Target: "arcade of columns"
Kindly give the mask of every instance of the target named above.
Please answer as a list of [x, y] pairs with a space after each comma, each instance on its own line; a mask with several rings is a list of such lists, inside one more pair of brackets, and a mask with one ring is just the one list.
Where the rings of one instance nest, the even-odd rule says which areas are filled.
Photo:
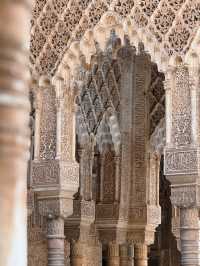
[[[157, 266], [200, 265], [199, 209], [200, 205], [199, 186], [199, 168], [200, 118], [199, 86], [200, 2], [192, 0], [185, 0], [119, 1], [87, 0], [83, 1], [65, 0], [37, 0], [34, 4], [31, 20], [31, 1], [25, 0], [12, 1], [2, 0], [0, 5], [0, 167], [2, 176], [0, 180], [0, 202], [2, 218], [0, 222], [0, 265], [27, 265], [27, 257], [29, 266], [62, 266], [66, 265], [81, 266], [98, 266], [102, 265], [117, 266]], [[30, 36], [29, 21], [31, 21], [30, 65], [28, 65], [28, 40]], [[26, 221], [28, 219], [28, 253], [26, 251]], [[28, 211], [26, 216], [26, 178], [28, 195]], [[28, 148], [31, 154], [27, 167]], [[30, 83], [29, 71], [30, 67], [32, 78]], [[31, 131], [31, 141], [29, 141], [29, 127]]]

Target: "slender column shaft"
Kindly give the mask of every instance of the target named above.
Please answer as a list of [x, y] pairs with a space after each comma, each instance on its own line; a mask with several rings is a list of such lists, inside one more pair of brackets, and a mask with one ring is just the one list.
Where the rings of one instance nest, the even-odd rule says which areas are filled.
[[188, 266], [199, 266], [200, 264], [200, 251], [199, 230], [199, 222], [198, 209], [196, 208], [181, 208], [180, 211], [180, 230], [181, 250], [181, 265], [183, 266], [187, 265]]
[[138, 266], [147, 266], [148, 264], [147, 248], [147, 245], [143, 244], [136, 244], [134, 248], [134, 252], [135, 264], [133, 265]]
[[119, 248], [119, 245], [117, 244], [110, 243], [108, 246], [108, 266], [120, 266]]
[[64, 233], [64, 221], [62, 218], [59, 218], [55, 219], [49, 219], [48, 222], [47, 226], [48, 230], [47, 229], [48, 247], [48, 266], [63, 266], [65, 265], [64, 254], [64, 238], [65, 240]]
[[0, 208], [1, 212], [0, 217], [0, 266], [17, 265], [23, 266], [27, 265], [26, 238], [27, 238], [26, 219], [26, 180], [29, 143], [29, 133], [28, 128], [30, 104], [28, 98], [28, 82], [29, 78], [28, 63], [29, 32], [30, 10], [28, 6], [28, 1], [0, 1]]

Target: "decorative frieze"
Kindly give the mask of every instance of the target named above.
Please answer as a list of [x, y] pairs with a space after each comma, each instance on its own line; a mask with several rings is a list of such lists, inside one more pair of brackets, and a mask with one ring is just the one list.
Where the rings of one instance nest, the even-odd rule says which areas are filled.
[[167, 149], [165, 152], [165, 167], [164, 169], [165, 175], [188, 175], [186, 174], [193, 175], [197, 175], [198, 173], [198, 160], [199, 152], [197, 148], [193, 148], [187, 147], [188, 148], [171, 149]]
[[44, 186], [54, 186], [59, 184], [60, 169], [58, 160], [50, 160], [46, 161], [33, 161], [32, 164], [32, 178], [31, 176], [32, 182], [32, 186], [34, 186], [34, 188]]

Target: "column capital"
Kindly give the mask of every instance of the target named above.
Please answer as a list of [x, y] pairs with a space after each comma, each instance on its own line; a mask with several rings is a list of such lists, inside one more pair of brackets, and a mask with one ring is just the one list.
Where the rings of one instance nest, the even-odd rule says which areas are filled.
[[178, 149], [170, 148], [166, 148], [164, 156], [165, 156], [165, 161], [164, 172], [171, 184], [171, 201], [174, 206], [181, 207], [189, 207], [200, 206], [200, 186], [198, 185], [199, 175], [199, 149], [194, 147], [187, 147], [183, 148], [176, 148]]
[[189, 208], [193, 207], [200, 208], [200, 186], [193, 184], [185, 185], [177, 185], [171, 186], [171, 201], [174, 206], [181, 208]]

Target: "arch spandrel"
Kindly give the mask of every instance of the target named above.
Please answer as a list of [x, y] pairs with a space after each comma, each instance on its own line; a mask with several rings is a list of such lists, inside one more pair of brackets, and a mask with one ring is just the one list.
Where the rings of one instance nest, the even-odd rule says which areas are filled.
[[[153, 60], [158, 64], [159, 68], [163, 70], [163, 66], [169, 64], [167, 59], [178, 54], [184, 57], [192, 49], [194, 49], [199, 41], [199, 34], [198, 30], [199, 24], [199, 13], [200, 5], [199, 1], [186, 0], [174, 1], [122, 1], [111, 1], [95, 0], [91, 1], [87, 0], [83, 1], [55, 1], [37, 1], [33, 12], [31, 42], [31, 61], [33, 72], [46, 73], [54, 74], [58, 67], [66, 51], [68, 51], [73, 41], [78, 41], [82, 40], [86, 37], [88, 30], [94, 32], [100, 27], [97, 38], [93, 39], [100, 39], [105, 41], [106, 32], [115, 24], [115, 30], [122, 40], [124, 34], [128, 34], [130, 39], [134, 42], [142, 41], [145, 45], [145, 49], [149, 52]], [[94, 52], [94, 44], [86, 42], [83, 47], [85, 51], [92, 47]], [[106, 26], [107, 31], [103, 30], [100, 25]]]

